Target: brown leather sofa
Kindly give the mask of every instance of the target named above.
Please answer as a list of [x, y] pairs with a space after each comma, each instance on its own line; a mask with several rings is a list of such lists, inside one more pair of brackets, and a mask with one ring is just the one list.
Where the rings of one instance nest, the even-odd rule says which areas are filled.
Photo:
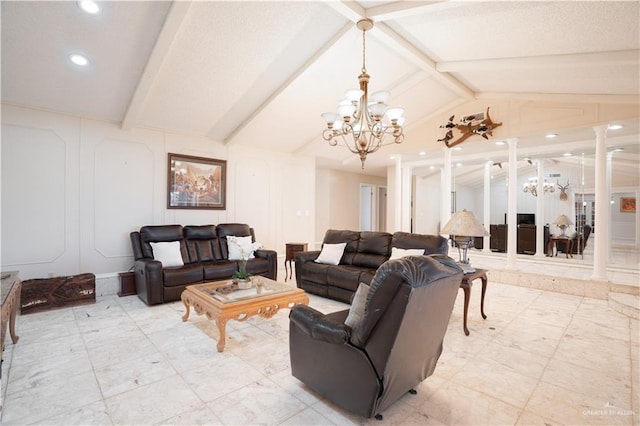
[[[211, 281], [229, 279], [239, 269], [238, 260], [228, 260], [227, 236], [250, 236], [255, 243], [255, 234], [253, 228], [245, 224], [220, 224], [195, 226], [168, 225], [144, 226], [138, 231], [131, 232], [130, 236], [135, 262], [134, 271], [137, 294], [147, 305], [151, 305], [179, 300], [182, 292], [187, 285]], [[277, 273], [277, 251], [260, 249], [255, 251], [255, 258], [247, 260], [247, 272], [254, 275], [260, 275], [275, 280]], [[179, 241], [183, 266], [163, 268], [162, 263], [154, 259], [151, 243]]]
[[291, 309], [289, 341], [292, 374], [317, 393], [349, 411], [367, 418], [379, 414], [432, 374], [442, 351], [444, 338], [462, 277], [462, 271], [450, 257], [437, 255], [408, 257], [387, 262], [377, 270], [367, 295], [362, 320], [352, 328], [344, 323], [348, 315], [348, 310], [325, 315], [309, 306], [297, 305]]
[[[517, 254], [530, 254], [532, 255], [536, 253], [537, 244], [536, 233], [536, 225], [520, 224], [517, 228]], [[543, 248], [540, 252], [545, 253], [549, 245], [550, 235], [549, 226], [544, 224], [543, 233]]]
[[394, 233], [340, 230], [327, 230], [322, 244], [347, 243], [343, 256], [338, 265], [329, 265], [313, 262], [319, 255], [321, 251], [310, 251], [296, 253], [295, 258], [297, 287], [301, 288], [310, 293], [349, 303], [358, 286], [362, 281], [366, 284], [370, 283], [377, 269], [390, 258], [392, 247], [404, 249], [412, 249], [417, 248], [424, 249], [426, 254], [440, 253], [446, 255], [448, 251], [447, 239], [437, 235], [427, 235], [398, 232]]

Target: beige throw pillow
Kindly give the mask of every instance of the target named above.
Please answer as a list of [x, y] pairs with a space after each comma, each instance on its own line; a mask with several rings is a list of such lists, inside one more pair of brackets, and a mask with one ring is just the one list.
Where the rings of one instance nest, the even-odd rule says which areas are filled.
[[360, 283], [354, 295], [352, 303], [350, 308], [349, 313], [344, 323], [354, 329], [358, 326], [364, 316], [365, 308], [367, 297], [370, 287], [364, 283]]
[[404, 249], [393, 247], [392, 248], [391, 255], [389, 260], [392, 260], [401, 258], [407, 256], [419, 256], [424, 255], [424, 249]]
[[174, 241], [172, 242], [150, 242], [152, 249], [154, 259], [160, 261], [164, 267], [175, 267], [184, 265], [180, 250], [180, 241]]
[[347, 243], [339, 243], [337, 244], [324, 244], [321, 251], [320, 255], [316, 258], [315, 262], [325, 264], [334, 265], [338, 265], [343, 255]]

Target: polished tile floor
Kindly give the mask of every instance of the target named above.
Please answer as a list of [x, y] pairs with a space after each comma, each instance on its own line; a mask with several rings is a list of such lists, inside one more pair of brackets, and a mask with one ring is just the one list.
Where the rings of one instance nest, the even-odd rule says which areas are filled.
[[[637, 425], [640, 421], [638, 401], [639, 323], [610, 309], [606, 301], [490, 282], [485, 307], [488, 318], [482, 321], [479, 311], [480, 285], [473, 286], [469, 318], [470, 337], [462, 332], [462, 291], [457, 298], [441, 356], [434, 375], [417, 387], [418, 395], [407, 395], [383, 413], [384, 421], [355, 417], [314, 394], [290, 375], [288, 352], [288, 309], [267, 320], [257, 318], [228, 324], [228, 343], [224, 353], [216, 352], [217, 329], [213, 323], [193, 314], [187, 323], [180, 321], [185, 309], [180, 302], [147, 308], [137, 297], [104, 296], [96, 304], [17, 317], [17, 332], [21, 340], [14, 346], [8, 337], [2, 369], [2, 424], [92, 425], [115, 424], [148, 425], [156, 424], [297, 425], [367, 424], [580, 425]], [[346, 307], [340, 303], [311, 295], [311, 305], [326, 313]]]

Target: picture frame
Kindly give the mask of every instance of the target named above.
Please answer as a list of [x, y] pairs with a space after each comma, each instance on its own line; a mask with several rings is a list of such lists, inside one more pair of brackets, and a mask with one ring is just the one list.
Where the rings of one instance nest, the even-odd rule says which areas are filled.
[[170, 153], [168, 154], [167, 203], [167, 209], [201, 209], [226, 210], [226, 160], [222, 160], [209, 158]]
[[620, 200], [620, 212], [629, 213], [635, 213], [636, 211], [636, 198], [634, 197], [621, 197]]

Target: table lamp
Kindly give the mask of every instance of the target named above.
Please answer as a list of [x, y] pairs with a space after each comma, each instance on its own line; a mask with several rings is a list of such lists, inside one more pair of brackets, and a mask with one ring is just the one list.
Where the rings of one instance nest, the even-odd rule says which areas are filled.
[[557, 227], [561, 229], [561, 236], [565, 237], [566, 235], [566, 230], [569, 226], [573, 225], [573, 223], [569, 217], [563, 214], [562, 214], [553, 222]]
[[448, 223], [444, 226], [440, 232], [442, 234], [449, 234], [453, 239], [462, 251], [458, 264], [462, 269], [465, 274], [475, 272], [475, 269], [471, 266], [467, 257], [467, 251], [474, 237], [482, 237], [490, 235], [483, 226], [473, 212], [464, 209], [453, 214]]

